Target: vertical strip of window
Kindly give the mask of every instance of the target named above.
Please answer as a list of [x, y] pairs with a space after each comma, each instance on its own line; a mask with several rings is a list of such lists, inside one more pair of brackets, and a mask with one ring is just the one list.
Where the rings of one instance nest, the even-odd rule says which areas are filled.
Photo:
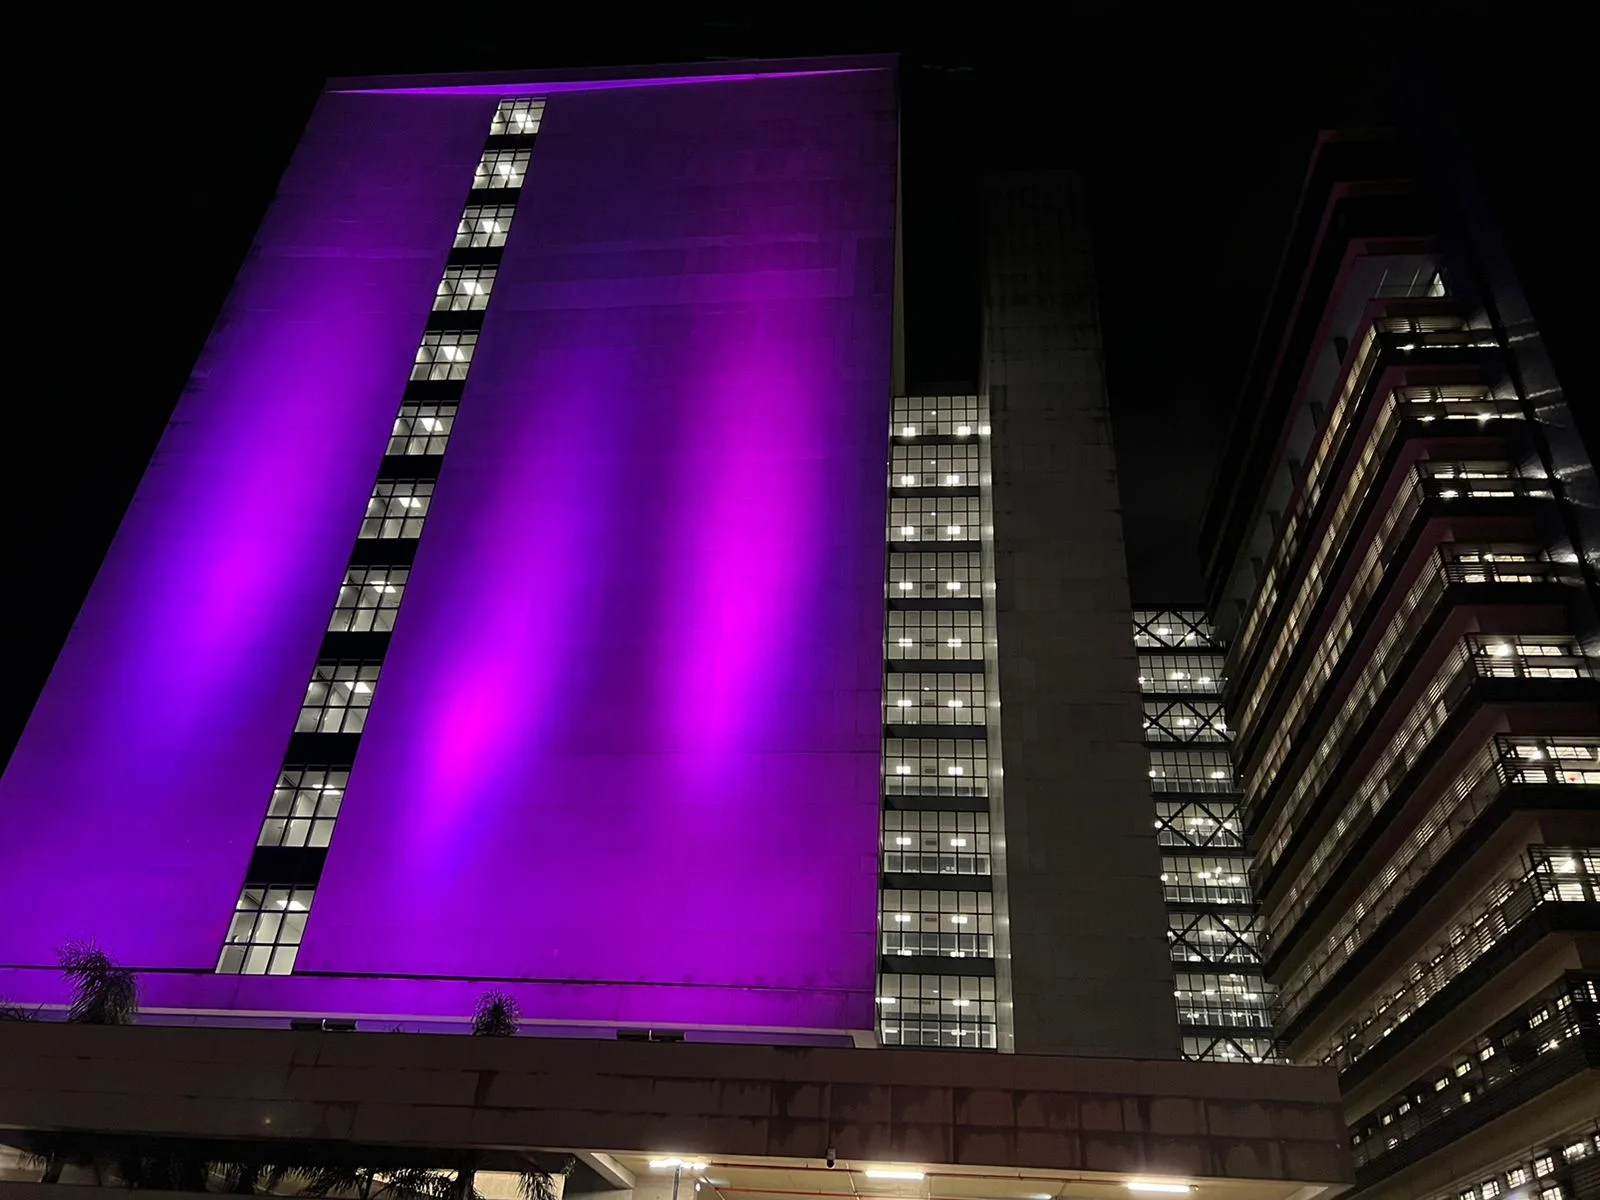
[[[416, 478], [379, 477], [374, 485], [356, 541], [413, 540], [420, 536], [433, 495], [437, 459], [446, 451], [460, 405], [460, 387], [468, 378], [479, 336], [476, 325], [492, 299], [498, 268], [531, 157], [530, 142], [542, 122], [545, 100], [519, 96], [501, 101], [491, 123], [487, 143], [470, 182], [471, 194], [487, 188], [508, 193], [495, 203], [467, 202], [454, 232], [452, 254], [434, 291], [432, 317], [413, 358], [408, 389], [390, 433], [386, 455], [414, 458]], [[315, 895], [315, 884], [305, 882], [307, 864], [320, 871], [320, 855], [305, 854], [330, 848], [349, 778], [348, 766], [307, 766], [285, 761], [264, 815], [252, 864], [215, 969], [221, 974], [284, 975], [292, 972]], [[367, 550], [348, 565], [327, 627], [326, 660], [316, 664], [293, 728], [292, 753], [299, 754], [313, 737], [360, 738], [374, 699], [386, 638], [393, 629], [411, 573], [399, 547], [394, 565], [374, 565]], [[343, 756], [351, 746], [347, 741], [325, 742]], [[347, 659], [337, 654], [340, 644], [359, 649]], [[495, 138], [528, 138], [509, 147]], [[287, 877], [294, 882], [258, 882]]]

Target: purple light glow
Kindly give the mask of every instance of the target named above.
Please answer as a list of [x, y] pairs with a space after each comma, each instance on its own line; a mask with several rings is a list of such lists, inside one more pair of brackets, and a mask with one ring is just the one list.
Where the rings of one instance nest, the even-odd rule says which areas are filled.
[[[870, 1029], [875, 969], [885, 440], [890, 382], [896, 124], [892, 72], [855, 70], [731, 78], [693, 89], [588, 88], [550, 102], [293, 979], [209, 976], [441, 268], [495, 100], [446, 94], [325, 96], [313, 128], [364, 135], [372, 120], [423, 146], [396, 153], [353, 136], [339, 163], [309, 143], [290, 172], [306, 202], [278, 206], [261, 237], [329, 247], [258, 302], [247, 272], [152, 468], [4, 781], [0, 895], [38, 919], [0, 931], [0, 965], [41, 966], [64, 938], [92, 934], [130, 964], [193, 971], [146, 980], [153, 1007], [425, 1016], [468, 1012], [479, 980], [509, 981], [533, 1019], [803, 1029]], [[0, 971], [0, 991], [47, 1000], [59, 985], [38, 971]], [[349, 303], [382, 278], [381, 311]], [[335, 181], [351, 193], [338, 215], [321, 198]], [[256, 569], [264, 592], [227, 588]]]
[[879, 771], [883, 477], [888, 406], [895, 134], [888, 74], [758, 80], [667, 92], [597, 91], [566, 95], [548, 111], [300, 959], [303, 969], [614, 983], [599, 1008], [592, 988], [544, 997], [541, 1017], [661, 1020], [660, 985], [684, 985], [742, 1025], [786, 992], [803, 1027], [846, 1027], [872, 1025]]
[[323, 98], [205, 349], [0, 783], [0, 904], [15, 917], [0, 924], [0, 965], [54, 963], [53, 948], [73, 937], [94, 937], [127, 962], [149, 968], [212, 969], [377, 468], [495, 102], [484, 97], [438, 100], [352, 95]]

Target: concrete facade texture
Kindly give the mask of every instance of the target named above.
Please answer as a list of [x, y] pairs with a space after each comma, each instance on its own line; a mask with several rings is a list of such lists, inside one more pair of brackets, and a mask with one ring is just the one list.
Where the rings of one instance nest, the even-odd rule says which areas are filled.
[[[325, 93], [0, 787], [0, 902], [30, 915], [0, 927], [0, 992], [26, 1004], [60, 1002], [55, 947], [88, 938], [149, 979], [151, 1007], [421, 1018], [463, 1016], [463, 997], [494, 981], [539, 1020], [839, 1032], [873, 1027], [882, 673], [883, 456], [891, 393], [898, 129], [892, 59], [761, 73], [492, 83]], [[507, 190], [471, 190], [498, 99], [550, 94], [430, 505], [361, 739], [292, 977], [213, 975], [391, 433], [465, 204], [515, 199]]]
[[1015, 1047], [1018, 1052], [1156, 1058], [1177, 1056], [1179, 1045], [1144, 746], [1121, 517], [1081, 182], [1065, 173], [995, 175], [985, 190], [984, 384], [991, 410], [999, 689], [1005, 718], [1003, 813]]
[[83, 1128], [180, 1136], [347, 1140], [368, 1145], [458, 1149], [580, 1148], [621, 1153], [669, 1148], [675, 1153], [819, 1161], [832, 1146], [840, 1159], [1064, 1171], [1125, 1172], [1338, 1184], [1350, 1174], [1333, 1073], [1311, 1069], [883, 1050], [864, 1051], [387, 1034], [336, 1034], [187, 1028], [108, 1028], [16, 1023], [0, 1026], [0, 1129]]

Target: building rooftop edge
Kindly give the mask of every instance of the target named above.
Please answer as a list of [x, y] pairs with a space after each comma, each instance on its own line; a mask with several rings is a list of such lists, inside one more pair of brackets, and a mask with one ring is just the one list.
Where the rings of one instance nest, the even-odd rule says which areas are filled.
[[570, 91], [596, 87], [656, 84], [674, 82], [720, 82], [761, 77], [890, 70], [898, 64], [898, 54], [875, 54], [808, 58], [716, 60], [704, 62], [501, 71], [331, 77], [324, 82], [324, 92], [372, 91], [481, 93], [514, 90], [526, 85], [553, 85], [555, 90]]

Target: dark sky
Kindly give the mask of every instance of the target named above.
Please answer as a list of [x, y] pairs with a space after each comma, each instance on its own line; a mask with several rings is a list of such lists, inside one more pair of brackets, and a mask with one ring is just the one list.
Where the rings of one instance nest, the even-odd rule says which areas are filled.
[[15, 294], [35, 309], [10, 399], [15, 464], [30, 481], [7, 507], [12, 652], [4, 699], [6, 747], [18, 733], [165, 423], [326, 75], [536, 67], [896, 50], [906, 55], [904, 134], [909, 363], [913, 383], [972, 379], [977, 355], [976, 181], [985, 166], [1072, 166], [1088, 172], [1135, 595], [1176, 601], [1200, 594], [1193, 542], [1215, 455], [1315, 130], [1324, 125], [1370, 120], [1390, 74], [1404, 66], [1405, 27], [1473, 20], [1499, 6], [1458, 3], [1299, 5], [1027, 4], [873, 4], [583, 5], [580, 23], [563, 25], [550, 6], [439, 7], [425, 24], [375, 8], [263, 8], [252, 23], [197, 10], [177, 18], [138, 8], [95, 19], [68, 5], [22, 54], [37, 64], [13, 108], [13, 203], [24, 260]]

